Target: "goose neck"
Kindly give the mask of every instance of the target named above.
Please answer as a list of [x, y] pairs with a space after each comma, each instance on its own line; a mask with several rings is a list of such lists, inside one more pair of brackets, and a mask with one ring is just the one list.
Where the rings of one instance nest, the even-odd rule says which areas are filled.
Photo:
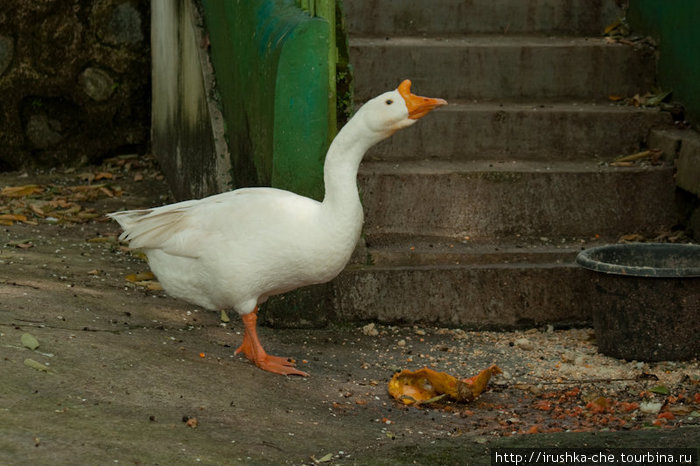
[[366, 151], [376, 142], [361, 131], [351, 120], [338, 134], [332, 143], [327, 153], [324, 168], [324, 176], [325, 192], [324, 203], [340, 208], [349, 203], [359, 203], [359, 197], [356, 180], [359, 166]]

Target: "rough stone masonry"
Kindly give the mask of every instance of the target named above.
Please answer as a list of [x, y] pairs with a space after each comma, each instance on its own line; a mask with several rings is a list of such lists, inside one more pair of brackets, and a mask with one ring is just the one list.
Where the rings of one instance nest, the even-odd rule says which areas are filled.
[[41, 0], [29, 2], [22, 0], [4, 0], [0, 15], [0, 144], [0, 171], [40, 166], [77, 165], [93, 162], [118, 153], [143, 151], [148, 143], [150, 118], [150, 83], [149, 2], [145, 0]]

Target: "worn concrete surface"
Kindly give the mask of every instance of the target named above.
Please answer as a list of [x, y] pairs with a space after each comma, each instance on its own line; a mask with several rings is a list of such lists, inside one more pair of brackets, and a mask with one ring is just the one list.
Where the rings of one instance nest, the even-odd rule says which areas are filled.
[[539, 161], [546, 162], [569, 161], [606, 161], [610, 158], [639, 151], [640, 141], [645, 140], [650, 128], [664, 128], [672, 125], [671, 114], [659, 110], [614, 104], [541, 102], [536, 103], [480, 102], [450, 100], [448, 106], [440, 109], [406, 131], [397, 132], [390, 138], [370, 149], [364, 161], [395, 161], [400, 162], [426, 158], [457, 161], [487, 160], [492, 161]]
[[428, 9], [424, 0], [404, 0], [400, 2], [389, 0], [354, 0], [345, 2], [344, 7], [347, 15], [348, 29], [354, 33], [370, 36], [383, 36], [395, 34], [398, 30], [407, 35], [434, 34], [442, 35], [461, 34], [508, 34], [529, 33], [535, 30], [545, 33], [583, 34], [596, 35], [611, 23], [624, 14], [620, 5], [612, 0], [570, 0], [563, 2], [548, 0], [534, 0], [527, 2], [514, 2], [507, 0], [471, 0], [467, 2], [456, 2], [449, 0], [432, 0]]
[[[0, 254], [0, 458], [2, 465], [120, 464], [314, 464], [314, 458], [328, 460], [323, 464], [487, 464], [493, 446], [697, 446], [700, 434], [697, 424], [697, 362], [648, 365], [618, 361], [595, 354], [590, 348], [590, 330], [567, 330], [502, 333], [441, 330], [436, 327], [379, 327], [379, 333], [361, 330], [362, 324], [336, 322], [325, 328], [300, 330], [261, 328], [261, 339], [271, 353], [294, 357], [311, 378], [287, 378], [262, 372], [232, 352], [241, 340], [242, 327], [234, 314], [229, 324], [222, 323], [217, 313], [206, 312], [124, 279], [127, 275], [147, 270], [147, 265], [114, 242], [117, 226], [100, 218], [91, 222], [56, 224], [40, 221], [3, 226]], [[402, 407], [388, 396], [385, 385], [395, 369], [429, 366], [467, 377], [495, 362], [506, 371], [476, 403], [466, 406], [451, 404], [419, 409]], [[688, 405], [676, 404], [675, 419], [658, 424], [655, 415], [634, 411], [624, 421], [606, 421], [596, 413], [567, 420], [556, 419], [541, 409], [548, 392], [581, 387], [571, 402], [583, 408], [591, 397], [606, 395], [620, 401], [638, 399], [641, 390], [664, 382], [675, 396], [684, 392]], [[126, 177], [119, 179], [124, 195], [92, 202], [98, 212], [162, 203], [163, 183], [131, 183]], [[34, 178], [1, 175], [0, 186], [34, 183], [69, 183], [71, 176]], [[32, 333], [41, 345], [33, 352], [20, 342], [23, 333]], [[658, 374], [659, 382], [630, 375], [647, 372]], [[26, 365], [27, 358], [42, 364], [46, 372]], [[197, 427], [186, 425], [187, 418], [197, 418]], [[627, 374], [624, 382], [615, 381], [619, 374]]]
[[[621, 168], [602, 166], [595, 162], [567, 162], [549, 163], [518, 161], [486, 161], [446, 162], [429, 160], [414, 162], [368, 162], [361, 165], [358, 178], [366, 218], [365, 234], [371, 236], [380, 234], [427, 235], [487, 241], [512, 241], [516, 238], [531, 238], [548, 237], [556, 241], [587, 238], [597, 235], [614, 240], [629, 232], [648, 234], [671, 228], [679, 220], [674, 204], [673, 168], [670, 164]], [[414, 193], [422, 193], [418, 200]]]
[[[418, 313], [455, 325], [536, 325], [585, 319], [599, 303], [593, 283], [585, 278], [573, 261], [577, 252], [593, 244], [669, 237], [691, 226], [675, 186], [674, 168], [669, 157], [660, 166], [653, 160], [619, 164], [612, 159], [652, 148], [647, 136], [652, 129], [671, 127], [682, 116], [676, 107], [638, 108], [632, 104], [654, 88], [656, 54], [650, 41], [628, 34], [622, 21], [616, 21], [627, 6], [614, 0], [534, 0], [406, 1], [356, 0], [345, 5], [355, 89], [354, 98], [359, 103], [406, 78], [412, 79], [414, 93], [445, 98], [450, 103], [414, 126], [371, 148], [357, 176], [365, 210], [366, 265], [342, 274], [335, 291], [338, 313], [379, 320], [413, 322]], [[384, 266], [372, 260], [384, 255], [385, 244], [400, 241], [413, 257]], [[503, 261], [490, 252], [521, 248], [530, 252], [524, 260]], [[439, 240], [454, 248], [451, 257], [426, 254]], [[554, 259], [550, 252], [554, 246], [567, 254]], [[411, 262], [420, 253], [422, 264]]]
[[654, 67], [653, 53], [649, 48], [607, 43], [603, 38], [521, 36], [459, 36], [447, 38], [400, 37], [382, 38], [357, 37], [352, 39], [350, 49], [356, 85], [355, 98], [363, 101], [397, 85], [402, 77], [410, 77], [417, 92], [427, 96], [439, 96], [446, 99], [506, 100], [510, 101], [522, 99], [538, 100], [545, 99], [578, 100], [605, 99], [610, 95], [632, 95], [645, 92], [653, 87]]

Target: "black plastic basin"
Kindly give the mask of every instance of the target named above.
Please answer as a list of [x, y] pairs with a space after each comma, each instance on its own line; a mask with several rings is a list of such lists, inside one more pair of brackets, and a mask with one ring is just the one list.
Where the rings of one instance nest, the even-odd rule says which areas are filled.
[[591, 310], [599, 350], [604, 354], [624, 359], [650, 361], [691, 359], [700, 356], [700, 245], [653, 243], [632, 243], [603, 246], [587, 249], [578, 254], [577, 263], [590, 270], [601, 299], [591, 300], [597, 303]]
[[583, 251], [577, 256], [577, 262], [585, 268], [599, 272], [642, 277], [700, 277], [700, 245], [688, 244], [646, 243], [631, 243], [629, 244], [618, 244], [591, 248]]

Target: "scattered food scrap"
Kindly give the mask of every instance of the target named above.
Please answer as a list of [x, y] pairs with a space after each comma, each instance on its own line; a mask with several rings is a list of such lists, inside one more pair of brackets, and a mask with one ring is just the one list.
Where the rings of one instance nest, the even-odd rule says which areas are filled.
[[454, 401], [463, 402], [470, 402], [477, 398], [485, 389], [490, 379], [494, 375], [502, 372], [496, 365], [492, 365], [475, 376], [467, 379], [460, 380], [444, 372], [438, 372], [426, 367], [416, 371], [404, 370], [394, 375], [389, 383], [389, 393], [396, 399], [407, 405], [417, 405], [431, 403], [446, 397]]
[[198, 427], [198, 421], [196, 417], [185, 415], [187, 416], [183, 416], [183, 421], [187, 427], [193, 428], [193, 429]]
[[362, 327], [362, 331], [365, 335], [370, 336], [375, 336], [379, 335], [379, 331], [377, 330], [375, 325], [373, 322]]

